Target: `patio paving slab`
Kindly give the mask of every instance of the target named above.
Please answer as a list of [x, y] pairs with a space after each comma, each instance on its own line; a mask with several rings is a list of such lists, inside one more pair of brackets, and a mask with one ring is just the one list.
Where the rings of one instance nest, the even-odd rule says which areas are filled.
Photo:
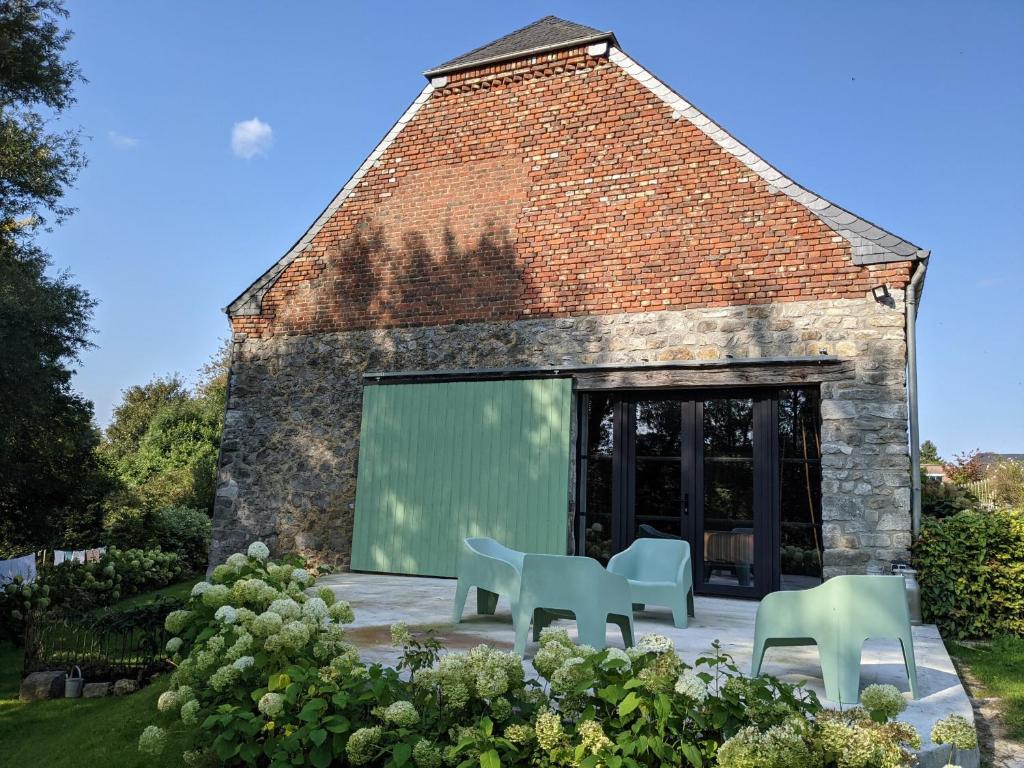
[[[514, 644], [510, 608], [503, 597], [494, 616], [478, 616], [472, 590], [461, 625], [450, 624], [456, 581], [448, 579], [343, 572], [320, 578], [316, 586], [326, 586], [353, 606], [356, 619], [347, 631], [365, 661], [395, 665], [401, 652], [390, 646], [389, 625], [402, 620], [415, 629], [434, 628], [450, 650], [465, 650], [482, 643], [511, 651]], [[890, 683], [907, 693], [908, 707], [899, 718], [917, 727], [924, 743], [919, 754], [920, 768], [940, 767], [946, 764], [947, 750], [930, 743], [928, 736], [936, 720], [955, 712], [974, 722], [971, 703], [934, 624], [913, 627], [921, 699], [911, 701], [899, 641], [870, 640], [865, 644], [862, 659], [861, 688], [873, 683]], [[709, 652], [713, 641], [719, 640], [724, 651], [732, 656], [741, 670], [749, 671], [757, 601], [699, 596], [695, 600], [695, 614], [686, 629], [674, 628], [668, 609], [651, 608], [634, 615], [636, 637], [649, 633], [664, 634], [672, 639], [681, 658], [688, 663]], [[769, 649], [762, 672], [792, 683], [804, 681], [828, 707], [836, 704], [825, 699], [817, 650], [814, 646]], [[961, 768], [977, 768], [980, 762], [976, 753], [958, 756]], [[616, 627], [609, 625], [608, 640], [612, 647], [624, 647]], [[566, 627], [575, 638], [575, 622], [561, 621], [557, 625]], [[529, 661], [538, 646], [530, 641], [525, 655]], [[526, 664], [527, 673], [535, 674], [531, 664]]]

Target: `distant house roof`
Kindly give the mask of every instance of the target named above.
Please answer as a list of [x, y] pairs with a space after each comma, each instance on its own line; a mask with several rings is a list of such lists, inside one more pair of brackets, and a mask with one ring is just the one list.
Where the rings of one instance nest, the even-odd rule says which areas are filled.
[[465, 69], [516, 59], [549, 51], [585, 45], [605, 41], [617, 46], [614, 33], [597, 29], [549, 15], [524, 27], [428, 70], [424, 74], [429, 78]]
[[986, 471], [990, 468], [1000, 463], [1005, 461], [1024, 462], [1024, 454], [1018, 453], [1004, 453], [984, 452], [977, 455], [982, 466]]

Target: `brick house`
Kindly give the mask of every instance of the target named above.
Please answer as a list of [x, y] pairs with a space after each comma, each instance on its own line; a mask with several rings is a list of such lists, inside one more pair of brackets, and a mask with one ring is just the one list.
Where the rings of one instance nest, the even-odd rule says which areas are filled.
[[212, 563], [254, 538], [358, 570], [452, 576], [456, 546], [465, 535], [490, 535], [522, 550], [585, 553], [603, 560], [641, 535], [685, 537], [693, 549], [698, 591], [755, 596], [840, 573], [876, 570], [909, 553], [913, 502], [907, 418], [913, 413], [913, 323], [928, 253], [805, 189], [776, 170], [625, 54], [612, 33], [549, 17], [426, 72], [427, 86], [297, 243], [227, 308], [233, 332], [231, 375], [215, 511]]

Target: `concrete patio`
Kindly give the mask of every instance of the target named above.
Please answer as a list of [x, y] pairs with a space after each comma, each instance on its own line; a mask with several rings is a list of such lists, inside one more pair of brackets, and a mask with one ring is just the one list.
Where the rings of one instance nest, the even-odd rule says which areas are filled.
[[[462, 625], [451, 625], [450, 618], [456, 582], [448, 579], [345, 573], [322, 577], [317, 585], [330, 587], [339, 598], [350, 602], [357, 618], [348, 633], [366, 661], [394, 665], [400, 653], [390, 646], [389, 625], [402, 620], [415, 629], [434, 628], [450, 650], [465, 650], [482, 643], [511, 651], [513, 638], [508, 601], [500, 599], [495, 616], [478, 616], [475, 612], [475, 599], [472, 591]], [[757, 602], [733, 599], [696, 597], [695, 615], [687, 629], [676, 629], [667, 610], [652, 608], [635, 615], [636, 634], [659, 633], [672, 638], [681, 657], [689, 663], [708, 651], [716, 638], [743, 671], [749, 669]], [[945, 765], [948, 750], [929, 743], [928, 737], [935, 720], [955, 712], [973, 721], [972, 706], [934, 625], [924, 625], [913, 629], [922, 699], [910, 701], [900, 718], [914, 725], [922, 735], [921, 768]], [[768, 651], [764, 672], [789, 682], [805, 681], [827, 706], [834, 703], [826, 701], [816, 647], [775, 648]], [[909, 692], [898, 641], [871, 641], [864, 646], [861, 687], [875, 683], [889, 683]], [[977, 755], [958, 757], [963, 768], [974, 768], [980, 764]], [[622, 648], [622, 641], [615, 627], [609, 626], [609, 643]], [[530, 642], [525, 657], [531, 659], [537, 644]], [[574, 622], [558, 622], [575, 635]], [[528, 672], [533, 673], [532, 665], [526, 664]]]

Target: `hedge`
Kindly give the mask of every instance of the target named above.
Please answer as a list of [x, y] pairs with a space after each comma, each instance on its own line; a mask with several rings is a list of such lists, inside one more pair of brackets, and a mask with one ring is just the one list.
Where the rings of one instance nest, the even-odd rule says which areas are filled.
[[914, 561], [921, 587], [923, 615], [926, 621], [937, 624], [944, 636], [952, 638], [987, 638], [1003, 635], [1024, 635], [1024, 509], [988, 512], [963, 511], [944, 519], [926, 519], [914, 548]]

